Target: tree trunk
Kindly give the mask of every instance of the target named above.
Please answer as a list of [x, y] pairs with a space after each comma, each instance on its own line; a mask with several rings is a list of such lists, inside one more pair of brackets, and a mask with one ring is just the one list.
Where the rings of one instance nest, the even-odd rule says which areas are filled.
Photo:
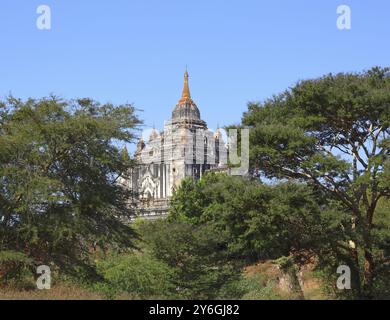
[[365, 260], [364, 269], [364, 298], [368, 299], [372, 299], [373, 298], [372, 293], [373, 286], [374, 266], [374, 261], [373, 256], [370, 250], [365, 250], [364, 255]]

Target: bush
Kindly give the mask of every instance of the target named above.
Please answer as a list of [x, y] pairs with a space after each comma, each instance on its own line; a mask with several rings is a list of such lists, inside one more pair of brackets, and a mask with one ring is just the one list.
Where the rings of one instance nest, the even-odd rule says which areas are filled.
[[231, 284], [241, 277], [241, 268], [235, 263], [229, 260], [226, 249], [226, 240], [223, 234], [208, 224], [204, 225], [195, 226], [187, 222], [171, 222], [164, 220], [157, 221], [145, 223], [140, 229], [141, 236], [146, 242], [146, 250], [149, 250], [153, 256], [162, 261], [175, 271], [175, 276], [174, 280], [177, 288], [177, 294], [184, 299], [215, 299]]
[[242, 297], [243, 300], [280, 300], [285, 298], [279, 294], [275, 288], [275, 284], [271, 282], [266, 284], [267, 285], [262, 286], [258, 284], [262, 279], [262, 275], [258, 275], [260, 276], [250, 278], [243, 280], [242, 287], [247, 291]]
[[33, 260], [27, 257], [24, 253], [17, 251], [0, 251], [0, 278], [1, 284], [23, 289], [27, 289], [32, 287], [34, 278], [32, 272]]
[[128, 254], [124, 255], [112, 255], [103, 260], [97, 262], [97, 270], [104, 280], [96, 285], [96, 289], [103, 292], [109, 298], [114, 298], [121, 294], [129, 294], [132, 298], [149, 299], [159, 299], [172, 297], [175, 291], [175, 287], [172, 282], [173, 272], [166, 264], [153, 258], [146, 254]]

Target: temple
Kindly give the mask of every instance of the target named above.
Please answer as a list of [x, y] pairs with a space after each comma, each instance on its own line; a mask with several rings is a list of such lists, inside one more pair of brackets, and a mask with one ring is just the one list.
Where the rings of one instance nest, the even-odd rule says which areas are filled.
[[147, 218], [155, 218], [166, 215], [169, 209], [169, 200], [176, 188], [177, 189], [184, 178], [189, 177], [199, 180], [205, 172], [212, 170], [223, 170], [226, 163], [227, 149], [219, 129], [213, 132], [208, 129], [206, 122], [201, 119], [200, 112], [197, 106], [191, 97], [189, 86], [189, 77], [187, 69], [184, 74], [184, 84], [181, 97], [172, 112], [171, 119], [165, 122], [164, 129], [159, 133], [154, 127], [146, 142], [141, 136], [134, 157], [137, 163], [136, 167], [130, 171], [129, 177], [124, 183], [133, 191], [134, 199], [135, 215]]

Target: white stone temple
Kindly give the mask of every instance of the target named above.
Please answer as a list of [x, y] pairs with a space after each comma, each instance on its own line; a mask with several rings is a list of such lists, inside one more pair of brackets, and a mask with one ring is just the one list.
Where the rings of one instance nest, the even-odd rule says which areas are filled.
[[188, 81], [188, 73], [186, 69], [184, 76], [184, 86], [182, 95], [172, 112], [172, 118], [165, 123], [163, 131], [159, 132], [154, 128], [146, 143], [142, 137], [139, 141], [134, 157], [138, 165], [130, 173], [125, 183], [134, 193], [134, 204], [136, 208], [136, 216], [141, 216], [145, 218], [155, 218], [167, 214], [169, 209], [169, 199], [185, 177], [191, 177], [198, 180], [206, 171], [215, 170], [225, 170], [227, 161], [227, 148], [222, 138], [221, 130], [211, 131], [207, 128], [206, 122], [201, 119], [200, 112], [197, 106], [191, 98]]

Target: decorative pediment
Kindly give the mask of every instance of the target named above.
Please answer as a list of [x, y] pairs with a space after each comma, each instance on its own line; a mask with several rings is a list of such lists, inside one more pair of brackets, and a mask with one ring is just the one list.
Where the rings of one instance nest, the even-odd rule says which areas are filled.
[[155, 197], [158, 189], [159, 184], [159, 180], [158, 179], [153, 177], [153, 175], [149, 169], [149, 167], [141, 179], [140, 188], [140, 192], [141, 198], [147, 199]]

